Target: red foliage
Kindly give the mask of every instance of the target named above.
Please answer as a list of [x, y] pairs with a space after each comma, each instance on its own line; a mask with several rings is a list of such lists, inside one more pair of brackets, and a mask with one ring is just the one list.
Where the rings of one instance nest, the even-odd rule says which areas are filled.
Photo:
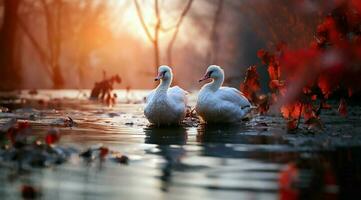
[[303, 107], [303, 117], [305, 121], [306, 121], [312, 118], [316, 118], [316, 116], [313, 106], [310, 104], [304, 104]]
[[7, 131], [7, 137], [13, 146], [16, 142], [25, 142], [27, 136], [31, 128], [31, 127], [28, 121], [17, 121], [15, 125], [14, 123]]
[[[338, 110], [342, 116], [347, 116], [347, 106], [345, 98], [350, 97], [356, 92], [361, 91], [361, 82], [359, 78], [361, 74], [361, 1], [356, 0], [337, 2], [338, 7], [331, 11], [329, 15], [320, 23], [315, 31], [315, 40], [311, 42], [311, 46], [296, 50], [290, 50], [284, 42], [277, 45], [274, 52], [267, 51], [262, 49], [257, 52], [257, 56], [261, 59], [262, 64], [266, 65], [270, 81], [269, 86], [271, 95], [262, 95], [264, 102], [260, 100], [258, 76], [250, 76], [256, 72], [256, 67], [253, 66], [248, 69], [246, 79], [241, 88], [247, 97], [255, 104], [259, 105], [259, 110], [261, 114], [267, 112], [270, 103], [276, 103], [280, 106], [282, 115], [288, 121], [287, 128], [292, 129], [297, 128], [300, 118], [303, 117], [306, 125], [310, 127], [323, 127], [319, 117], [321, 109], [331, 109], [331, 106], [324, 102], [335, 92], [341, 91], [347, 91], [347, 95], [342, 96]], [[251, 87], [256, 84], [258, 87]]]
[[267, 65], [271, 63], [274, 63], [275, 59], [274, 55], [269, 52], [268, 52], [263, 49], [262, 49], [257, 52], [257, 56], [261, 59], [263, 64], [267, 64]]
[[241, 90], [246, 97], [250, 100], [254, 102], [257, 101], [257, 92], [260, 90], [259, 75], [257, 71], [256, 66], [250, 66], [247, 70], [246, 75], [246, 79], [245, 77], [244, 83], [241, 84]]
[[301, 115], [302, 111], [302, 104], [300, 103], [294, 103], [296, 104], [285, 105], [281, 107], [281, 111], [282, 115], [285, 119], [293, 119], [297, 118]]
[[21, 130], [28, 128], [30, 128], [30, 125], [28, 121], [18, 121], [18, 129]]
[[60, 140], [60, 133], [58, 129], [53, 128], [49, 130], [45, 137], [45, 143], [48, 145], [52, 145], [56, 143]]

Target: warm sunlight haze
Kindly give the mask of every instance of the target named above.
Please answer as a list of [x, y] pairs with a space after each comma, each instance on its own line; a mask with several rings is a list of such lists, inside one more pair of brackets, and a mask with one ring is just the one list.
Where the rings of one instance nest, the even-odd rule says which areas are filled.
[[241, 199], [282, 200], [345, 200], [360, 199], [361, 192], [361, 0], [91, 0], [0, 0], [0, 200], [15, 199], [29, 200], [88, 199], [101, 200], [116, 199], [237, 200]]

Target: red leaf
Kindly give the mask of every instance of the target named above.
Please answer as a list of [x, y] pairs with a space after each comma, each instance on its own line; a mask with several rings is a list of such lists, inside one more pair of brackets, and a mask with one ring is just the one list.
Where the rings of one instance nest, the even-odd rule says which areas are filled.
[[278, 65], [274, 64], [270, 64], [268, 67], [268, 71], [270, 79], [271, 80], [278, 80], [280, 77], [280, 67]]
[[251, 102], [255, 102], [257, 97], [256, 93], [260, 90], [259, 76], [257, 71], [256, 66], [251, 66], [247, 69], [246, 76], [244, 82], [245, 83], [242, 83], [240, 88], [243, 93]]
[[51, 129], [50, 129], [45, 137], [45, 142], [47, 145], [51, 145], [57, 143], [60, 139], [60, 133], [58, 129], [54, 128], [53, 128]]
[[20, 130], [28, 128], [30, 128], [30, 125], [28, 121], [18, 121], [18, 127]]
[[271, 80], [269, 84], [270, 89], [273, 90], [278, 90], [283, 89], [285, 85], [284, 86], [284, 82], [277, 80]]
[[282, 116], [286, 119], [294, 119], [298, 118], [301, 112], [301, 110], [302, 104], [297, 102], [297, 103], [286, 105], [282, 106], [281, 109]]
[[100, 158], [103, 158], [101, 159], [105, 158], [105, 156], [109, 153], [109, 149], [106, 147], [100, 147], [99, 149], [100, 153], [99, 154]]
[[322, 92], [326, 99], [327, 97], [328, 99], [328, 95], [329, 96], [331, 92], [331, 88], [330, 81], [328, 78], [329, 77], [324, 76], [320, 76], [318, 80], [318, 87], [320, 88]]

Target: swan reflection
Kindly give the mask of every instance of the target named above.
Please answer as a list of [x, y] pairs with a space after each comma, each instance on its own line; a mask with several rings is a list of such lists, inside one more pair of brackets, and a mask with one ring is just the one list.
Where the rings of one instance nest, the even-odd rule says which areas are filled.
[[146, 127], [145, 129], [144, 127], [145, 139], [145, 143], [149, 144], [170, 145], [174, 144], [177, 145], [185, 145], [187, 141], [187, 136], [186, 129], [183, 127]]

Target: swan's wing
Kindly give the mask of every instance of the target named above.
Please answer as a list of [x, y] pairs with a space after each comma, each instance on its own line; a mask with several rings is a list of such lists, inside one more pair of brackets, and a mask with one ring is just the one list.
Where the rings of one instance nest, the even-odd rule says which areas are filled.
[[251, 106], [250, 102], [248, 100], [243, 94], [243, 93], [238, 90], [234, 88], [228, 87], [222, 87], [217, 91], [216, 95], [223, 100], [228, 101], [235, 104], [239, 105], [241, 108], [249, 106]]
[[149, 102], [153, 97], [155, 93], [155, 89], [154, 89], [147, 95], [146, 99], [146, 103], [150, 103]]
[[174, 101], [174, 102], [178, 104], [181, 103], [187, 104], [187, 94], [189, 93], [177, 86], [175, 86], [168, 89], [168, 97]]

